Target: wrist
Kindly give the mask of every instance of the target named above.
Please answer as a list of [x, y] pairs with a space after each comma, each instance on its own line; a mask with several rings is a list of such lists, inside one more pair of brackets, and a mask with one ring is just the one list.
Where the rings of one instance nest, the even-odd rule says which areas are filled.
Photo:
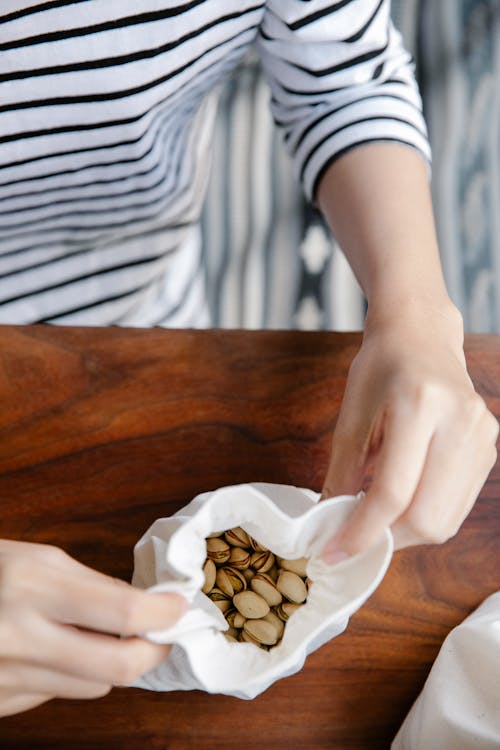
[[464, 335], [462, 315], [445, 292], [438, 294], [431, 294], [427, 291], [421, 294], [411, 291], [404, 298], [398, 293], [397, 297], [387, 295], [373, 299], [369, 301], [365, 324], [365, 336], [384, 334], [399, 334], [404, 337], [431, 337], [436, 340], [444, 339], [447, 345], [462, 352]]

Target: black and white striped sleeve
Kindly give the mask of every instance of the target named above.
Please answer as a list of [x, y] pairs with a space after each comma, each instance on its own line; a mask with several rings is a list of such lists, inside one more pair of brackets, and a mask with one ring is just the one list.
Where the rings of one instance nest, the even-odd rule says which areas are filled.
[[396, 141], [418, 150], [426, 161], [430, 163], [430, 151], [419, 92], [414, 77], [412, 60], [390, 18], [390, 0], [268, 0], [256, 42], [272, 92], [271, 106], [275, 120], [284, 130], [285, 140], [308, 199], [314, 200], [319, 181], [330, 164], [343, 153], [359, 145], [375, 141]]

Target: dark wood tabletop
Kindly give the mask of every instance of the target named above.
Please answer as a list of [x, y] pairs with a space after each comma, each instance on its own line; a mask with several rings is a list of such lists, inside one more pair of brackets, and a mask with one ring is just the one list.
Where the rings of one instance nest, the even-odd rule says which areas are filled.
[[[328, 460], [330, 443], [350, 363], [360, 343], [360, 334], [281, 332], [127, 330], [38, 327], [0, 327], [0, 488], [2, 537], [58, 545], [85, 564], [130, 581], [134, 543], [156, 518], [172, 514], [198, 493], [225, 485], [250, 481], [268, 481], [320, 489]], [[342, 635], [309, 657], [301, 673], [278, 682], [253, 702], [195, 692], [160, 694], [134, 689], [116, 689], [99, 701], [53, 701], [26, 713], [0, 720], [1, 750], [97, 750], [275, 750], [385, 750], [421, 688], [445, 636], [486, 597], [500, 588], [500, 467], [497, 463], [474, 509], [456, 537], [442, 546], [413, 548], [397, 553], [383, 582]], [[493, 413], [500, 416], [500, 337], [470, 335], [466, 348], [471, 377]]]

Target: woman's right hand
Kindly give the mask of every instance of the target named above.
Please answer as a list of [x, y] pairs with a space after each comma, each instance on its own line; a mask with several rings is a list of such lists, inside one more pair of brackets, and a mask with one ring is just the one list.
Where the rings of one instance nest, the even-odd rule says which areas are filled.
[[87, 699], [105, 696], [113, 685], [128, 685], [166, 658], [171, 647], [150, 643], [137, 635], [146, 631], [164, 629], [175, 623], [188, 606], [183, 598], [174, 594], [150, 594], [84, 566], [56, 547], [0, 539], [0, 717], [28, 710], [54, 697]]

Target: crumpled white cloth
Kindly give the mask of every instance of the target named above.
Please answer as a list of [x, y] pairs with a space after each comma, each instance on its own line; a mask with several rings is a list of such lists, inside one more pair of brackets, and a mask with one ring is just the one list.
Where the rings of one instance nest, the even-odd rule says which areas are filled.
[[447, 636], [421, 693], [405, 720], [391, 746], [391, 750], [500, 750], [500, 591], [488, 598], [467, 618]]
[[[133, 585], [153, 591], [178, 591], [190, 601], [191, 607], [175, 626], [166, 631], [145, 634], [154, 642], [174, 644], [168, 659], [140, 679], [134, 686], [160, 691], [197, 689], [249, 699], [261, 693], [277, 680], [301, 670], [307, 655], [344, 630], [350, 617], [373, 592], [383, 578], [392, 557], [393, 543], [389, 529], [375, 548], [330, 567], [320, 557], [325, 542], [340, 526], [360, 498], [344, 496], [318, 503], [319, 495], [311, 491], [287, 486], [258, 483], [228, 487], [200, 495], [172, 517], [157, 520], [136, 544]], [[228, 626], [221, 612], [200, 590], [204, 581], [202, 569], [206, 554], [205, 538], [211, 533], [238, 526], [283, 558], [309, 557], [307, 572], [312, 581], [307, 601], [288, 621], [281, 644], [268, 652], [246, 643], [230, 643], [221, 634]]]

